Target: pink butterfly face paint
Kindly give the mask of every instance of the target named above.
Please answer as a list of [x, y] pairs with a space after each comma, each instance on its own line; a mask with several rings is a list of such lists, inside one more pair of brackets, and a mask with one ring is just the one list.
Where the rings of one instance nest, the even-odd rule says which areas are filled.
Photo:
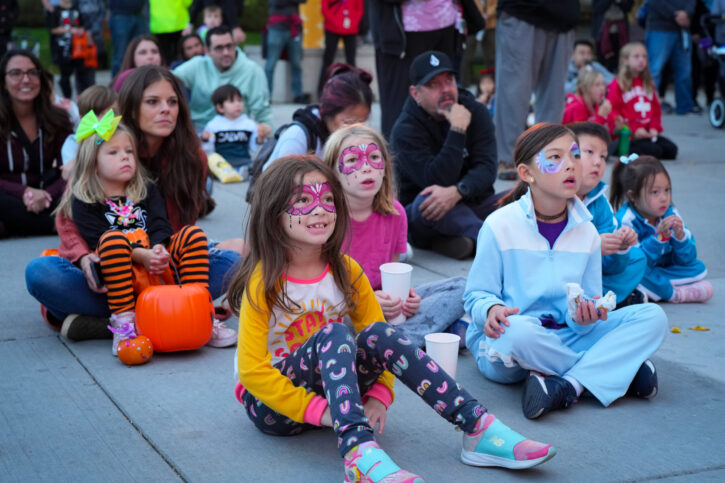
[[328, 182], [311, 184], [306, 184], [298, 191], [293, 195], [288, 205], [287, 213], [291, 215], [307, 215], [313, 212], [319, 206], [329, 213], [336, 213], [332, 191]]
[[378, 145], [374, 143], [364, 144], [356, 146], [349, 146], [342, 151], [339, 157], [338, 164], [340, 173], [347, 175], [360, 170], [366, 162], [372, 168], [380, 170], [384, 169], [385, 165], [385, 161]]

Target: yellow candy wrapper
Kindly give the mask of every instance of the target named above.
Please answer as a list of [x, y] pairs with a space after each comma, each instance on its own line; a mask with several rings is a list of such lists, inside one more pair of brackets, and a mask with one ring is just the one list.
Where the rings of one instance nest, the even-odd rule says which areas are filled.
[[682, 332], [678, 327], [673, 327], [671, 330], [672, 333], [674, 333], [678, 334]]
[[691, 327], [689, 327], [690, 330], [699, 331], [709, 331], [710, 329], [706, 327], [698, 325]]

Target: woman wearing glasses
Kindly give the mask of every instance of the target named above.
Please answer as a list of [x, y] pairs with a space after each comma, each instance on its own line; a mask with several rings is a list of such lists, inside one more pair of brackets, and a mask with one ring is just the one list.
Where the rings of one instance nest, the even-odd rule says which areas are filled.
[[51, 213], [62, 195], [65, 185], [60, 172], [61, 162], [60, 151], [65, 138], [72, 133], [72, 126], [67, 112], [52, 103], [50, 74], [44, 70], [39, 60], [31, 52], [20, 50], [10, 50], [0, 62], [0, 238], [19, 235], [36, 235], [53, 233], [54, 219]]

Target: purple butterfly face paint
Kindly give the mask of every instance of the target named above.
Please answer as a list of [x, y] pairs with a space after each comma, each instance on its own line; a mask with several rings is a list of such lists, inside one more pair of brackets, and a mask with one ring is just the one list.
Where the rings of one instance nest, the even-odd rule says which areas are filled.
[[[536, 157], [536, 163], [541, 172], [548, 174], [554, 174], [559, 172], [563, 166], [563, 159], [555, 160], [546, 158], [545, 151], [541, 150]], [[573, 142], [570, 148], [570, 151], [573, 157], [577, 159], [581, 156], [580, 150], [576, 142]]]
[[329, 213], [336, 213], [336, 210], [330, 186], [328, 182], [312, 184], [307, 184], [303, 185], [300, 191], [296, 192], [292, 197], [287, 209], [287, 213], [291, 215], [307, 215], [313, 212], [319, 206]]
[[[340, 155], [338, 161], [339, 171], [343, 174], [347, 175], [360, 170], [366, 162], [372, 168], [380, 170], [384, 169], [385, 165], [385, 161], [378, 145], [374, 143], [364, 144], [356, 146], [350, 146], [344, 149]], [[346, 161], [344, 156], [351, 154], [355, 156], [350, 156]], [[378, 152], [377, 156], [372, 154]]]

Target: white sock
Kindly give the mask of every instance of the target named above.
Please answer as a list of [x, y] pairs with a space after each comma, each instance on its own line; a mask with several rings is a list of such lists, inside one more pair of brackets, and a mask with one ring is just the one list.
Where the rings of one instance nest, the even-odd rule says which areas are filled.
[[562, 378], [566, 380], [574, 387], [577, 397], [579, 397], [583, 391], [584, 389], [580, 382], [572, 377], [567, 375], [566, 375]]

